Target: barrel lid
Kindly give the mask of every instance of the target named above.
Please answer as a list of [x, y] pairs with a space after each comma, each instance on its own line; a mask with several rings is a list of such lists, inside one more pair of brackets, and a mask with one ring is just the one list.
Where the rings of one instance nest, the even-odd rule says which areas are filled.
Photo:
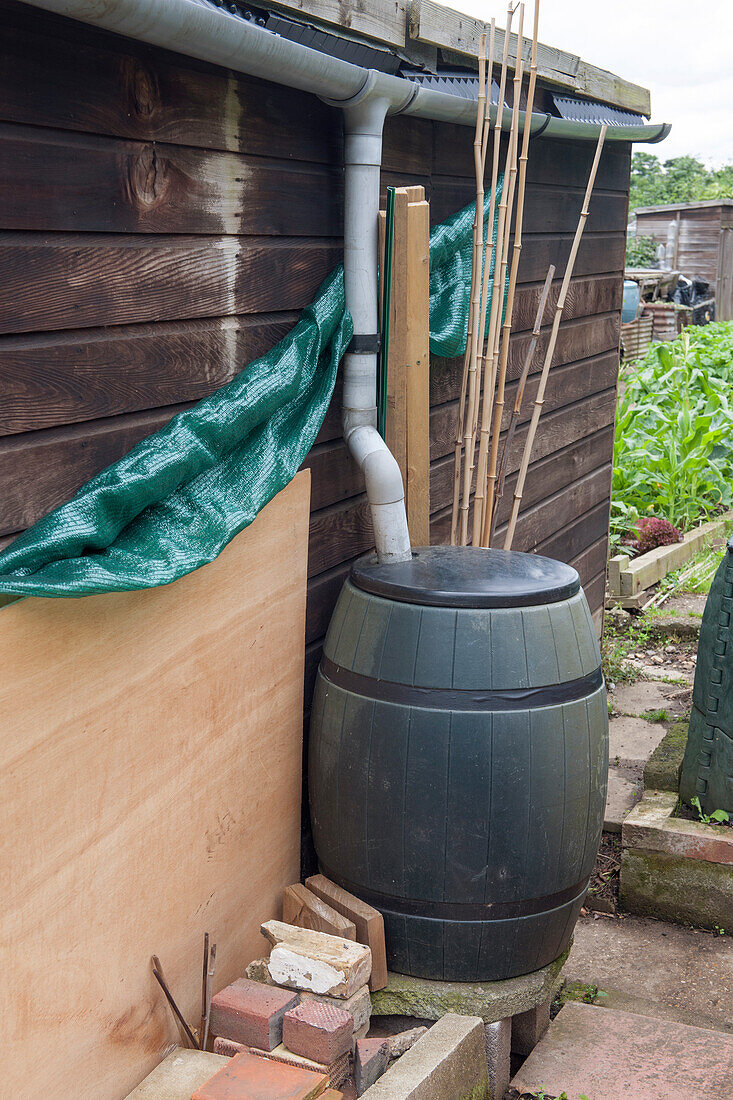
[[412, 559], [401, 563], [379, 564], [375, 554], [368, 554], [357, 560], [351, 570], [351, 582], [359, 589], [390, 600], [431, 606], [469, 608], [509, 608], [561, 602], [580, 590], [580, 577], [574, 568], [550, 558], [513, 551], [463, 547], [435, 546], [423, 548], [413, 548]]

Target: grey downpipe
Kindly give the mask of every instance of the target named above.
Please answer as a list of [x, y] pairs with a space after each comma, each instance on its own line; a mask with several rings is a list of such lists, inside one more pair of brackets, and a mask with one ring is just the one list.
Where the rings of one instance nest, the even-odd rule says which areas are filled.
[[354, 322], [354, 339], [344, 358], [343, 373], [343, 433], [350, 453], [363, 472], [373, 525], [375, 544], [379, 561], [385, 563], [409, 560], [411, 553], [402, 476], [399, 466], [376, 427], [378, 305], [377, 300], [378, 224], [383, 124], [392, 103], [377, 91], [372, 83], [354, 104], [344, 110], [345, 142], [344, 278], [346, 302]]

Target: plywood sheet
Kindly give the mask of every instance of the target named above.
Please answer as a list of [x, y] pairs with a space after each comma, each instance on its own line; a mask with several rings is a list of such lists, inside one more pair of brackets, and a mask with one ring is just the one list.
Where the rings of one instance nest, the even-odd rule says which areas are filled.
[[302, 472], [215, 561], [167, 588], [73, 600], [27, 599], [0, 610], [1, 807], [0, 812], [0, 956], [4, 981], [0, 1018], [3, 1040], [3, 1094], [22, 1100], [38, 1098], [120, 1100], [152, 1069], [178, 1034], [150, 971], [150, 955], [157, 952], [175, 996], [193, 1026], [200, 1012], [201, 948], [205, 929], [218, 944], [215, 991], [243, 973], [246, 962], [262, 954], [261, 922], [278, 915], [283, 888], [299, 876], [302, 696], [309, 475]]

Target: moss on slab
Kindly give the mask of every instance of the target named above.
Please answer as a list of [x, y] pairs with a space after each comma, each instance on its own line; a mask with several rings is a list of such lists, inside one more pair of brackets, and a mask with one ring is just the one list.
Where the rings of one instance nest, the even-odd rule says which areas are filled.
[[570, 946], [557, 960], [540, 970], [518, 977], [494, 982], [466, 983], [434, 981], [389, 973], [387, 987], [371, 994], [373, 1015], [406, 1015], [424, 1019], [437, 1020], [449, 1013], [481, 1017], [485, 1023], [490, 1023], [527, 1011], [544, 1002], [552, 994], [556, 980], [569, 954]]
[[623, 908], [630, 912], [711, 930], [733, 930], [733, 866], [669, 855], [665, 853], [635, 849], [628, 849], [623, 852], [620, 879], [620, 901]]
[[687, 740], [688, 720], [674, 722], [647, 762], [644, 769], [644, 786], [648, 790], [678, 791], [682, 764]]

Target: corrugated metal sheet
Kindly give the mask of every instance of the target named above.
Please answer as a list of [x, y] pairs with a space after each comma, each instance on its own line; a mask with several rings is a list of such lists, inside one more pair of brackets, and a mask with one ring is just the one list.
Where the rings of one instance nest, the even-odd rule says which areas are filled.
[[[403, 71], [403, 75], [424, 87], [471, 100], [477, 101], [478, 95], [478, 76], [459, 70], [442, 70], [436, 75], [425, 73]], [[491, 103], [497, 103], [499, 96], [499, 83], [492, 79]]]
[[586, 101], [555, 93], [551, 93], [554, 104], [560, 116], [565, 119], [576, 121], [592, 123], [604, 123], [611, 126], [635, 125], [644, 121], [644, 117], [639, 114], [594, 101]]

